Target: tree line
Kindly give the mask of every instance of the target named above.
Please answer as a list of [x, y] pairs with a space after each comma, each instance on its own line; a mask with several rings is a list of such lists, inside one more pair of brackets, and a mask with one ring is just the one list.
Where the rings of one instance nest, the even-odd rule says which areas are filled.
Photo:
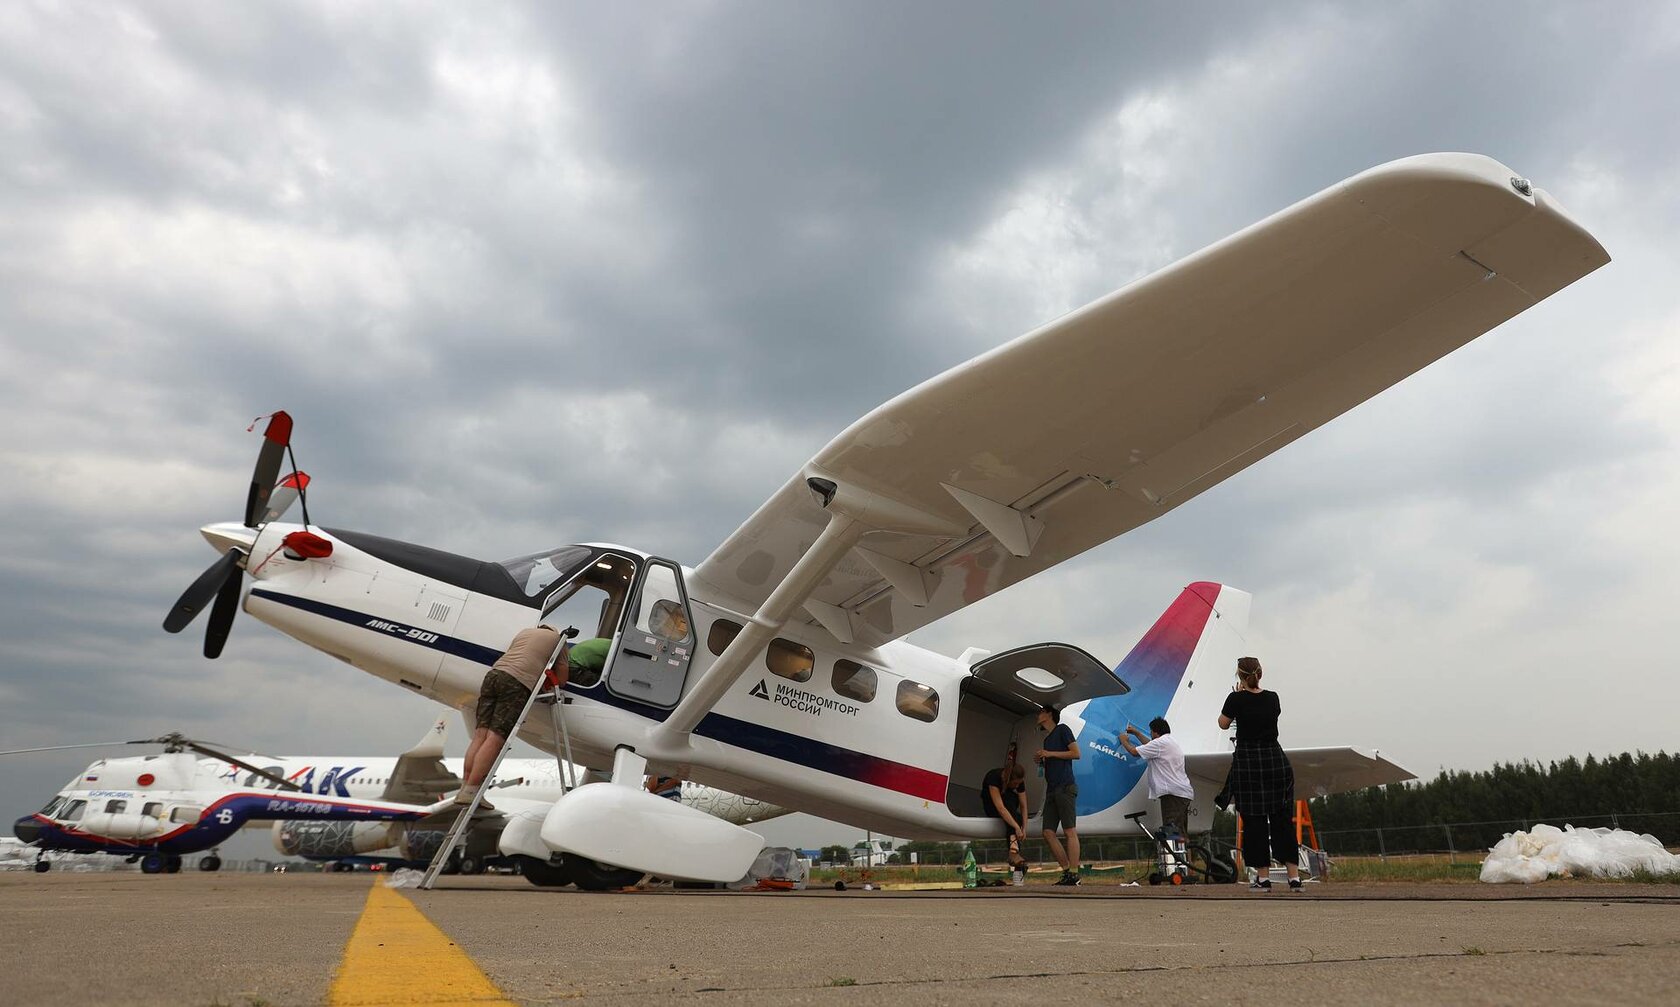
[[[1613, 826], [1654, 835], [1668, 845], [1680, 840], [1680, 754], [1638, 752], [1605, 757], [1568, 758], [1543, 764], [1527, 761], [1495, 764], [1491, 769], [1442, 771], [1435, 778], [1341, 793], [1309, 800], [1309, 809], [1318, 831], [1333, 833], [1332, 852], [1376, 852], [1375, 830], [1394, 833], [1387, 843], [1399, 842], [1402, 848], [1441, 849], [1449, 840], [1457, 850], [1489, 847], [1505, 833], [1532, 823]], [[1350, 834], [1360, 830], [1373, 830], [1367, 837]]]
[[[1393, 852], [1418, 849], [1471, 851], [1490, 847], [1509, 831], [1540, 822], [1555, 825], [1611, 826], [1654, 835], [1666, 845], [1680, 845], [1680, 754], [1638, 752], [1605, 757], [1568, 758], [1543, 764], [1534, 762], [1496, 763], [1491, 769], [1441, 771], [1436, 778], [1362, 789], [1309, 800], [1309, 809], [1317, 832], [1331, 834], [1326, 844], [1334, 854]], [[898, 846], [893, 862], [909, 862], [909, 852], [918, 852], [923, 863], [960, 863], [966, 843], [916, 841]], [[1082, 841], [1084, 860], [1149, 854], [1141, 840], [1091, 837]], [[987, 864], [1005, 859], [1002, 839], [974, 842], [976, 858]], [[1235, 840], [1236, 815], [1217, 812], [1212, 834], [1227, 845]], [[1050, 859], [1036, 834], [1023, 844], [1023, 854], [1033, 862]], [[824, 860], [844, 862], [851, 850], [835, 846], [822, 850]]]

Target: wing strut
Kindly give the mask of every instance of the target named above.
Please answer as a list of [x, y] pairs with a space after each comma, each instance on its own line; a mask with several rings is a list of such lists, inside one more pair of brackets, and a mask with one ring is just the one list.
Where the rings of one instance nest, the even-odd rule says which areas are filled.
[[848, 515], [831, 508], [827, 525], [812, 545], [793, 566], [704, 676], [688, 691], [659, 730], [665, 741], [674, 743], [691, 732], [738, 679], [752, 659], [765, 650], [770, 641], [867, 530], [874, 530]]

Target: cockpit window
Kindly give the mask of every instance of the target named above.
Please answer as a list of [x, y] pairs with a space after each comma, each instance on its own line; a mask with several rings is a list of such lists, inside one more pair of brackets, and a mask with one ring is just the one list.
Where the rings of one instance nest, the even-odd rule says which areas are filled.
[[86, 807], [86, 801], [78, 799], [72, 801], [62, 809], [60, 820], [66, 822], [76, 822], [80, 820]]
[[584, 546], [567, 546], [503, 561], [497, 564], [507, 571], [528, 597], [537, 597], [554, 584], [568, 578], [588, 562], [592, 551]]
[[65, 799], [61, 796], [55, 796], [40, 812], [41, 815], [51, 818], [60, 806], [64, 803]]

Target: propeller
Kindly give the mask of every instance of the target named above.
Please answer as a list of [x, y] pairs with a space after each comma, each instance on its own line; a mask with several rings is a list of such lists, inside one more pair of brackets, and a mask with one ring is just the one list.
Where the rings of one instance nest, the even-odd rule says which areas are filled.
[[189, 738], [178, 732], [171, 732], [154, 738], [107, 742], [49, 746], [0, 751], [0, 756], [40, 752], [95, 748], [106, 748], [133, 745], [162, 745], [167, 753], [176, 753], [189, 750], [234, 765], [271, 782], [281, 789], [292, 791], [302, 790], [299, 785], [223, 750], [228, 747], [218, 742], [207, 742]]
[[[223, 650], [239, 606], [243, 568], [248, 554], [237, 548], [229, 548], [182, 593], [163, 621], [163, 628], [170, 633], [180, 633], [208, 606], [213, 605], [204, 640], [203, 653], [206, 658], [217, 659]], [[277, 485], [281, 465], [289, 454], [293, 420], [286, 411], [278, 411], [269, 417], [248, 493], [243, 521], [247, 528], [257, 528], [279, 517], [293, 502], [301, 499], [308, 485], [308, 477], [293, 466], [293, 472]], [[307, 504], [303, 513], [307, 522]]]

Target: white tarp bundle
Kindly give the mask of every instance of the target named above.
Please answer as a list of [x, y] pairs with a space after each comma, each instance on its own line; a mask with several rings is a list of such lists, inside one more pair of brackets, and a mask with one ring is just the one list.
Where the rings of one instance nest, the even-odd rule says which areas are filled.
[[1654, 836], [1607, 828], [1579, 829], [1567, 825], [1562, 829], [1539, 823], [1529, 832], [1508, 833], [1489, 853], [1483, 863], [1480, 880], [1492, 883], [1535, 883], [1551, 877], [1626, 877], [1641, 869], [1654, 874], [1680, 873], [1680, 855], [1668, 853]]
[[387, 888], [418, 888], [423, 880], [425, 872], [417, 869], [399, 868], [388, 875], [385, 882]]

